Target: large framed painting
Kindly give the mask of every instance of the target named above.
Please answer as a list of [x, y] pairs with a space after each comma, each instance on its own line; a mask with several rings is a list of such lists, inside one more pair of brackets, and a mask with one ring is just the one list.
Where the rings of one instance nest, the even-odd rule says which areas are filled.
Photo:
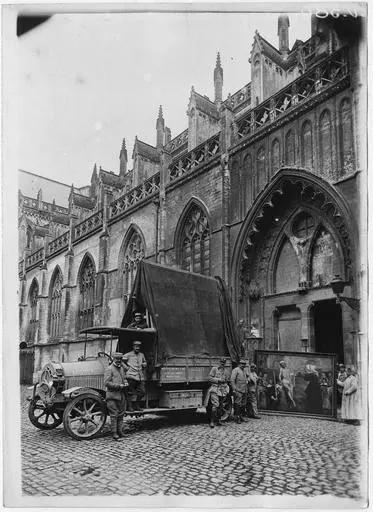
[[328, 417], [336, 417], [336, 355], [330, 354], [256, 350], [255, 354], [258, 376], [258, 409], [263, 410], [281, 412], [281, 413], [314, 415]]

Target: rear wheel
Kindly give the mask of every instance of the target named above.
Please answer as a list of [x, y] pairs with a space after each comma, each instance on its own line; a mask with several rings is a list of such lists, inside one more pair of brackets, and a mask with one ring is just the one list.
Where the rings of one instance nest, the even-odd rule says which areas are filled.
[[99, 434], [103, 428], [105, 424], [107, 416], [107, 411], [106, 404], [100, 396], [93, 393], [82, 393], [82, 394], [73, 399], [66, 407], [63, 416], [64, 427], [67, 433], [72, 437], [78, 440], [91, 439]]
[[53, 405], [49, 406], [44, 403], [39, 396], [35, 396], [30, 402], [28, 412], [28, 416], [32, 424], [36, 427], [42, 430], [51, 430], [59, 426], [62, 422], [62, 413], [56, 410]]

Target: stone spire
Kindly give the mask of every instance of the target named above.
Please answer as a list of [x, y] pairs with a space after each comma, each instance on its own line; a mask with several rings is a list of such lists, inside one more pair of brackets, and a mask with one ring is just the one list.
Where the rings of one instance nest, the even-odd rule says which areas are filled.
[[222, 100], [223, 78], [223, 69], [221, 66], [220, 54], [218, 51], [217, 56], [216, 65], [214, 71], [214, 79], [215, 99], [215, 103], [220, 103]]
[[120, 161], [120, 176], [124, 176], [127, 172], [127, 168], [128, 158], [126, 146], [125, 138], [123, 138], [122, 145], [119, 157]]
[[162, 106], [160, 106], [159, 109], [158, 117], [156, 123], [156, 128], [157, 134], [156, 145], [157, 149], [158, 149], [162, 148], [164, 144], [165, 128], [165, 122], [163, 117]]
[[289, 50], [289, 24], [290, 26], [289, 17], [286, 15], [280, 15], [278, 19], [278, 27], [279, 47], [279, 51], [283, 54], [281, 55], [285, 56], [288, 54]]

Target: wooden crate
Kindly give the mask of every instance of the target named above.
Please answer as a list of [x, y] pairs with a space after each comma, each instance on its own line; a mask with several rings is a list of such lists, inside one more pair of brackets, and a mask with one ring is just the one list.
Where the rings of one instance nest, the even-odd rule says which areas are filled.
[[203, 393], [202, 390], [177, 390], [173, 391], [163, 391], [160, 397], [160, 401], [159, 403], [160, 407], [175, 408], [196, 408], [202, 406], [202, 397]]

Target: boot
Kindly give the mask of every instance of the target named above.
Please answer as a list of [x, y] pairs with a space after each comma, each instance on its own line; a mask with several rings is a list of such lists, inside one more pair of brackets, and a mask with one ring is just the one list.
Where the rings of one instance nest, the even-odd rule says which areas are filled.
[[134, 412], [133, 403], [132, 401], [128, 401], [127, 406], [127, 411], [130, 412]]
[[137, 411], [142, 412], [143, 410], [141, 406], [140, 407], [140, 403], [141, 402], [137, 401], [133, 404], [135, 411]]
[[118, 432], [117, 429], [117, 418], [116, 416], [112, 416], [110, 417], [111, 425], [111, 430], [113, 439], [117, 441], [119, 438]]
[[215, 419], [216, 415], [214, 410], [212, 410], [211, 413], [210, 422], [209, 424], [211, 428], [214, 428], [215, 426]]
[[234, 418], [235, 422], [240, 423], [241, 423], [240, 413], [239, 406], [238, 407], [235, 403], [234, 408]]
[[123, 430], [123, 416], [121, 416], [117, 418], [117, 433], [120, 438], [124, 437]]

